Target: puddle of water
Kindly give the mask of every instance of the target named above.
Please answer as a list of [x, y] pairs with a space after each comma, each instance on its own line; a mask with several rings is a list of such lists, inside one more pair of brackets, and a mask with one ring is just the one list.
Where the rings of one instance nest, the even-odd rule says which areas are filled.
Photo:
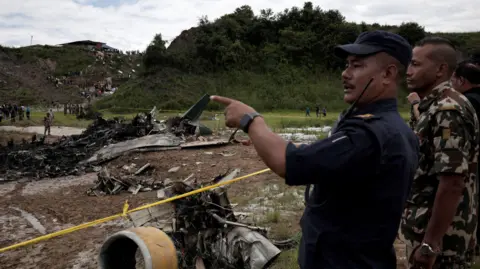
[[[30, 133], [43, 134], [44, 132], [44, 126], [30, 126], [26, 127], [10, 126], [0, 126], [0, 131], [18, 132], [25, 133]], [[70, 127], [58, 126], [52, 126], [51, 129], [51, 135], [60, 136], [80, 135], [85, 129], [81, 128]]]
[[318, 140], [318, 139], [317, 135], [312, 134], [296, 133], [279, 133], [280, 136], [287, 140], [298, 141], [306, 141], [304, 142], [310, 141], [314, 141]]
[[293, 128], [285, 128], [279, 131], [279, 135], [283, 137], [284, 139], [289, 140], [303, 142], [313, 142], [318, 140], [319, 139], [318, 135], [324, 135], [331, 131], [332, 127], [330, 126], [325, 126], [321, 127], [315, 127]]
[[297, 132], [299, 131], [304, 133], [307, 132], [316, 132], [327, 133], [333, 128], [330, 126], [325, 126], [321, 127], [314, 127], [296, 128], [286, 128], [283, 130], [290, 132]]

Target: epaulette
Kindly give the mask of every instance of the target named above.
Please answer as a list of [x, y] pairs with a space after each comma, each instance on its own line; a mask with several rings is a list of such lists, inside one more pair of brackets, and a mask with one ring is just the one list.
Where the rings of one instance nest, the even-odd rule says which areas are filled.
[[359, 115], [355, 115], [354, 117], [360, 118], [366, 120], [377, 118], [379, 118], [372, 114], [363, 114]]
[[459, 108], [453, 104], [449, 103], [445, 104], [439, 104], [438, 109], [438, 111], [444, 111], [455, 110], [459, 110]]

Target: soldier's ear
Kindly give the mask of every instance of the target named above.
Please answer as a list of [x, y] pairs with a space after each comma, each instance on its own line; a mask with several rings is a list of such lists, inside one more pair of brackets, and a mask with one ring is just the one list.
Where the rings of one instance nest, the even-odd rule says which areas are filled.
[[399, 71], [396, 65], [394, 64], [388, 64], [382, 73], [382, 80], [384, 80], [384, 83], [388, 84], [392, 82], [390, 81], [395, 81], [397, 74]]
[[439, 77], [441, 77], [445, 74], [450, 73], [448, 64], [444, 62], [444, 63], [439, 64], [437, 69], [437, 73]]

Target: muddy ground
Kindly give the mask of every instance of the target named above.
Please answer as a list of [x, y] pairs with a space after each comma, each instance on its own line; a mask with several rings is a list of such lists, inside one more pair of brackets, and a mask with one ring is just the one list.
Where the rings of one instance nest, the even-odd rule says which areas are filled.
[[[0, 185], [0, 228], [0, 248], [42, 235], [43, 229], [48, 233], [121, 212], [124, 201], [128, 199], [131, 208], [157, 200], [155, 191], [135, 194], [125, 193], [112, 196], [87, 196], [86, 191], [96, 179], [96, 174], [87, 174], [82, 176], [43, 180], [31, 182], [19, 182]], [[193, 173], [195, 178], [200, 181], [208, 181], [230, 169], [241, 168], [240, 176], [266, 168], [251, 146], [232, 145], [230, 146], [199, 150], [184, 150], [137, 154], [123, 156], [111, 162], [108, 167], [119, 169], [123, 166], [133, 163], [140, 167], [149, 161], [155, 168], [154, 176], [160, 179], [182, 180]], [[38, 268], [63, 269], [67, 268], [80, 269], [98, 268], [97, 255], [102, 242], [113, 233], [132, 226], [126, 218], [114, 221], [28, 246], [0, 254], [0, 267], [4, 269], [16, 268], [29, 269]], [[279, 177], [269, 172], [235, 183], [229, 187], [228, 192], [231, 202], [237, 204], [234, 210], [252, 213], [257, 224], [272, 227], [270, 236], [282, 240], [299, 234], [299, 222], [303, 207], [303, 188], [287, 187]], [[293, 268], [289, 265], [276, 263], [272, 268]], [[30, 223], [28, 214], [32, 214], [40, 223]], [[169, 168], [180, 166], [178, 172], [168, 173]], [[400, 248], [398, 253], [401, 257], [404, 253]], [[399, 263], [403, 260], [400, 256]]]
[[[25, 127], [13, 126], [0, 126], [0, 132], [7, 132], [22, 133], [25, 135], [39, 134], [43, 135], [44, 133], [44, 126], [29, 126]], [[82, 133], [85, 129], [81, 128], [70, 127], [64, 126], [51, 126], [50, 134], [53, 136], [61, 136], [78, 135]]]
[[[32, 137], [36, 134], [32, 133], [27, 133], [12, 131], [1, 131], [1, 127], [0, 129], [0, 146], [6, 146], [10, 140], [13, 140], [15, 144], [23, 143], [25, 141], [26, 143], [30, 143], [32, 141]], [[48, 143], [52, 143], [60, 138], [62, 136], [51, 135], [46, 137], [45, 142]]]

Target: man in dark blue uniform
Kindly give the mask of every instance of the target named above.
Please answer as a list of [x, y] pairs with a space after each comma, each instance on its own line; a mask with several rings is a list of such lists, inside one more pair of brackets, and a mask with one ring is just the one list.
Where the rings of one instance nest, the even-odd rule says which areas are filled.
[[419, 148], [417, 138], [398, 113], [396, 97], [399, 84], [411, 57], [411, 48], [407, 41], [398, 35], [382, 31], [363, 32], [354, 43], [337, 47], [334, 53], [347, 60], [347, 65], [342, 74], [344, 89], [344, 101], [355, 105], [343, 117], [329, 137], [310, 145], [297, 146], [284, 140], [268, 128], [263, 118], [252, 108], [238, 101], [213, 95], [211, 99], [225, 105], [226, 126], [241, 128], [248, 134], [258, 154], [272, 171], [284, 178], [287, 185], [313, 185], [310, 191], [306, 191], [306, 208], [301, 221], [302, 239], [299, 251], [299, 264], [302, 269], [354, 269], [359, 268], [396, 269], [396, 259], [393, 247], [403, 209], [417, 165]]

